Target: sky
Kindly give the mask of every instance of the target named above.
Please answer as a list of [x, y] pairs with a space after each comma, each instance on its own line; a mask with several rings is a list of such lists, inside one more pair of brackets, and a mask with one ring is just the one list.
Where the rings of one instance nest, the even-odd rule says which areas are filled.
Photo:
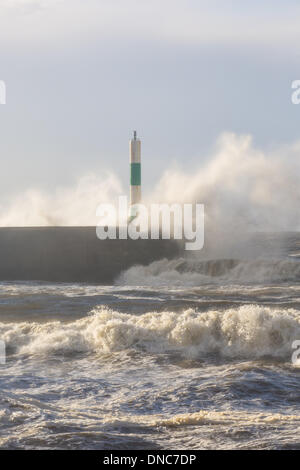
[[128, 141], [134, 128], [142, 140], [143, 184], [150, 188], [171, 165], [190, 170], [208, 161], [221, 134], [231, 132], [237, 135], [251, 135], [255, 146], [267, 151], [299, 141], [300, 106], [291, 104], [291, 82], [300, 78], [300, 3], [295, 0], [242, 0], [0, 0], [0, 80], [6, 81], [7, 105], [0, 105], [0, 198], [3, 205], [7, 198], [32, 188], [48, 191], [71, 184], [87, 173], [100, 174], [104, 171], [112, 171], [126, 186], [129, 178], [128, 158]]

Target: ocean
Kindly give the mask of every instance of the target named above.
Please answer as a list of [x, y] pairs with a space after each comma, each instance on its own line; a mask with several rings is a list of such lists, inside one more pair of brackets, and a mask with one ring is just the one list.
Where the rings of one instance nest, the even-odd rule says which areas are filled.
[[190, 449], [300, 449], [300, 396], [299, 389], [300, 359], [292, 361], [292, 343], [300, 338], [300, 234], [283, 234], [267, 238], [263, 245], [256, 242], [257, 250], [245, 251], [244, 256], [236, 251], [234, 257], [190, 254], [173, 260], [162, 259], [144, 266], [134, 266], [120, 274], [111, 286], [79, 283], [0, 282], [0, 339], [6, 343], [6, 363], [0, 365], [0, 448], [5, 449]]

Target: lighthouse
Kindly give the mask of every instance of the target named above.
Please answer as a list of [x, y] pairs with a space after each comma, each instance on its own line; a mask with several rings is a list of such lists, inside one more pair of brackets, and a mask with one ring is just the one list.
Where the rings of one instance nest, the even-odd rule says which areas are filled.
[[130, 161], [130, 217], [135, 217], [137, 214], [133, 207], [135, 204], [139, 204], [141, 201], [141, 141], [137, 137], [136, 131], [134, 131], [133, 136], [129, 143]]

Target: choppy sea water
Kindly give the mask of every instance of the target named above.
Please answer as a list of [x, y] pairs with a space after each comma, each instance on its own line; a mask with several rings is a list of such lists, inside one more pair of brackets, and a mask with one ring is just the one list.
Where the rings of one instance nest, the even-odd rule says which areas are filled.
[[7, 363], [0, 366], [0, 447], [8, 449], [286, 449], [300, 449], [300, 395], [299, 391], [300, 363], [292, 363], [292, 343], [300, 338], [300, 237], [294, 235], [286, 238], [284, 250], [277, 255], [244, 259], [219, 259], [199, 260], [194, 256], [187, 259], [161, 260], [144, 267], [134, 267], [123, 273], [113, 286], [9, 282], [0, 284], [0, 339], [6, 341]]

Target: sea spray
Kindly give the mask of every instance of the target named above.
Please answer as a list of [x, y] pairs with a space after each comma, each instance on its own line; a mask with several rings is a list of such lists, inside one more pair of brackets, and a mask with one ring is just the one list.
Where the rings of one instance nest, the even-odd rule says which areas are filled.
[[0, 323], [0, 337], [6, 342], [8, 350], [18, 354], [48, 355], [53, 354], [59, 355], [67, 353], [105, 353], [122, 351], [133, 349], [153, 354], [176, 351], [186, 357], [198, 358], [211, 354], [232, 358], [239, 357], [254, 359], [266, 356], [281, 359], [290, 359], [292, 342], [300, 337], [300, 312], [294, 309], [282, 310], [250, 305], [229, 309], [222, 312], [217, 310], [201, 313], [194, 309], [187, 309], [179, 313], [170, 311], [145, 313], [140, 315], [132, 315], [103, 308], [94, 309], [88, 317], [68, 323], [58, 322], [36, 323]]
[[121, 285], [150, 286], [195, 287], [207, 284], [215, 284], [237, 282], [251, 283], [256, 282], [266, 282], [270, 283], [280, 281], [298, 281], [300, 278], [300, 263], [295, 261], [284, 259], [262, 259], [258, 258], [253, 260], [223, 259], [216, 260], [212, 259], [205, 260], [195, 257], [193, 258], [179, 258], [171, 260], [164, 259], [153, 262], [145, 266], [140, 265], [134, 266], [123, 272], [116, 281], [116, 284]]
[[[154, 203], [200, 203], [205, 205], [206, 211], [205, 224], [212, 238], [214, 230], [234, 231], [236, 240], [240, 231], [255, 230], [299, 230], [300, 204], [298, 144], [293, 144], [268, 153], [254, 147], [250, 136], [239, 136], [232, 133], [225, 133], [218, 140], [215, 150], [207, 162], [188, 172], [172, 167], [165, 172], [154, 188], [143, 195], [143, 203], [147, 205]], [[69, 225], [97, 225], [96, 208], [100, 203], [114, 203], [119, 195], [124, 194], [124, 188], [116, 172], [102, 170], [101, 174], [88, 173], [72, 186], [57, 189], [50, 194], [37, 188], [30, 188], [23, 194], [17, 194], [0, 206], [0, 226]]]

